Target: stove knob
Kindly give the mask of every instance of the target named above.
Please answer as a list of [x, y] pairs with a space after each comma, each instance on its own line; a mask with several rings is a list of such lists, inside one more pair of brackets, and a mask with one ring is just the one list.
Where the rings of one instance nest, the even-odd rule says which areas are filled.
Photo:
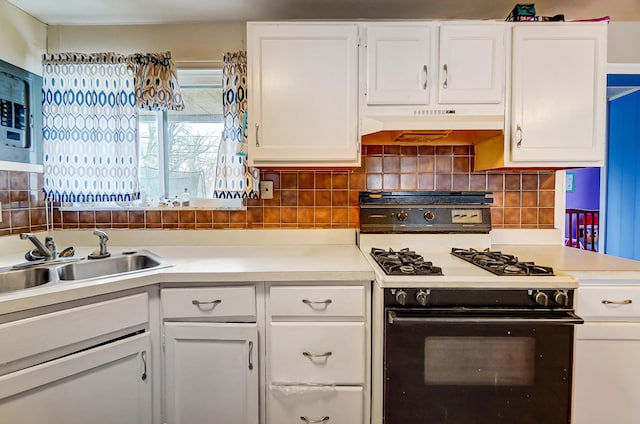
[[533, 296], [535, 303], [542, 306], [547, 306], [548, 304], [548, 296], [545, 292], [537, 291]]
[[567, 307], [569, 304], [569, 297], [567, 292], [563, 290], [559, 290], [554, 293], [554, 302], [559, 305], [562, 306]]
[[407, 293], [403, 290], [398, 290], [395, 295], [396, 302], [399, 304], [404, 306], [406, 304], [407, 298]]
[[429, 210], [424, 213], [424, 218], [426, 221], [430, 221], [434, 219], [435, 218], [435, 214], [433, 211]]
[[404, 221], [408, 218], [408, 214], [406, 211], [402, 210], [397, 213], [397, 219], [400, 221]]
[[420, 290], [419, 291], [416, 295], [416, 299], [418, 303], [422, 306], [426, 306], [427, 305], [430, 294], [428, 291]]

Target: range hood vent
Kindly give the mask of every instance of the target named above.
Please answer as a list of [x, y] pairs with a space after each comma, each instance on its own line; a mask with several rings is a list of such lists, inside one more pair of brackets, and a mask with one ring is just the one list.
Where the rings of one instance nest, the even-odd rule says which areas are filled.
[[481, 143], [490, 140], [498, 138], [503, 140], [503, 130], [492, 129], [494, 130], [480, 129], [482, 130], [404, 130], [382, 131], [370, 134], [362, 135], [362, 145], [400, 145], [404, 146], [411, 145], [469, 145]]

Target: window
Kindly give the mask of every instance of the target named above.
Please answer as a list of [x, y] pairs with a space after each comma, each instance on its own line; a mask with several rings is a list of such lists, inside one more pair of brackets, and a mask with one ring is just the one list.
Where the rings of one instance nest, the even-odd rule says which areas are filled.
[[162, 199], [179, 199], [186, 190], [193, 200], [194, 205], [225, 208], [237, 208], [242, 206], [241, 199], [213, 199], [213, 193], [218, 149], [224, 125], [223, 120], [222, 93], [222, 70], [179, 70], [179, 79], [186, 110], [162, 112], [140, 111], [139, 127], [140, 143], [140, 188], [147, 203], [152, 206]]
[[222, 69], [190, 69], [177, 71], [185, 106], [185, 111], [156, 111], [140, 110], [138, 126], [139, 132], [139, 184], [142, 199], [129, 203], [104, 202], [63, 204], [61, 209], [109, 209], [123, 207], [127, 208], [134, 207], [151, 208], [158, 207], [161, 201], [170, 203], [177, 198], [181, 200], [184, 193], [188, 191], [191, 207], [203, 207], [215, 209], [238, 209], [243, 207], [242, 199], [214, 199], [213, 195], [218, 149], [224, 127], [222, 97]]

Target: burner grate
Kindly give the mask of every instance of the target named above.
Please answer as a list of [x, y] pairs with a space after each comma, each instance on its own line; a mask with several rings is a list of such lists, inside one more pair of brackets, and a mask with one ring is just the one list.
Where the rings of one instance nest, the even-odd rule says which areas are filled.
[[490, 249], [480, 250], [472, 249], [452, 248], [451, 254], [477, 266], [498, 275], [523, 275], [528, 276], [532, 275], [541, 276], [554, 276], [553, 268], [534, 264], [534, 262], [523, 261], [519, 261], [518, 257], [498, 251], [491, 251]]
[[422, 256], [407, 248], [396, 251], [392, 249], [387, 250], [378, 248], [372, 248], [370, 254], [385, 272], [388, 275], [443, 275], [441, 268], [433, 265], [432, 262], [426, 261]]

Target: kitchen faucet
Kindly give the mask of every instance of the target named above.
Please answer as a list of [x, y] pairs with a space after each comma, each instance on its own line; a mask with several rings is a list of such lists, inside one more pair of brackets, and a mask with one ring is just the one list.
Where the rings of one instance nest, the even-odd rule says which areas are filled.
[[21, 239], [27, 239], [31, 241], [36, 247], [43, 257], [45, 261], [53, 260], [57, 258], [57, 248], [52, 236], [46, 236], [44, 245], [33, 233], [21, 233], [20, 236]]
[[107, 233], [101, 230], [95, 229], [93, 232], [93, 234], [99, 237], [99, 250], [95, 251], [88, 255], [88, 259], [99, 259], [109, 257], [111, 254], [107, 250], [107, 242], [109, 239]]

